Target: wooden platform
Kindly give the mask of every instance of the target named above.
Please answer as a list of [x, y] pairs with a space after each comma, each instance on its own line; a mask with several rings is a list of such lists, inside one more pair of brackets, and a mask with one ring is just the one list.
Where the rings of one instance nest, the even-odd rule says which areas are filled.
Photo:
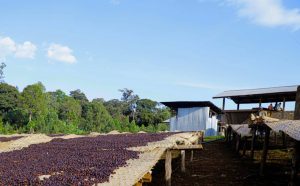
[[[151, 142], [146, 146], [130, 148], [128, 149], [140, 152], [139, 159], [131, 159], [127, 161], [127, 166], [118, 168], [112, 176], [111, 174], [109, 181], [104, 183], [100, 183], [96, 185], [112, 186], [119, 185], [126, 185], [130, 186], [134, 185], [138, 186], [143, 184], [143, 182], [150, 180], [149, 175], [152, 169], [157, 163], [161, 159], [165, 159], [166, 165], [166, 179], [169, 184], [171, 179], [172, 169], [170, 163], [172, 162], [172, 158], [180, 156], [185, 156], [183, 151], [188, 150], [200, 150], [203, 148], [201, 144], [197, 144], [199, 140], [203, 134], [202, 132], [190, 132], [188, 133], [181, 133], [175, 134], [166, 138], [165, 140], [156, 142]], [[145, 180], [145, 176], [147, 177]]]

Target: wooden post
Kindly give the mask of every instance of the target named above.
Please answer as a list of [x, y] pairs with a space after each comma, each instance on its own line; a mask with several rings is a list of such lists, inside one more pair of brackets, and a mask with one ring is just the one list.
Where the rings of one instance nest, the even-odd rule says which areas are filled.
[[236, 153], [239, 153], [240, 145], [241, 136], [238, 134], [236, 134], [236, 145], [235, 149]]
[[194, 152], [195, 151], [191, 150], [190, 158], [190, 162], [194, 161], [193, 160], [193, 156]]
[[232, 130], [232, 128], [230, 126], [226, 129], [229, 130], [227, 132], [227, 136], [228, 140], [226, 141], [228, 141], [228, 145], [231, 145], [232, 141], [231, 143], [232, 138], [231, 140]]
[[171, 186], [171, 182], [172, 166], [172, 157], [171, 150], [167, 150], [166, 152], [165, 167], [165, 176], [166, 186]]
[[294, 116], [294, 120], [300, 120], [300, 87], [299, 85], [297, 89], [296, 100], [295, 107]]
[[285, 133], [281, 131], [282, 139], [282, 143], [283, 147], [287, 147], [286, 138], [286, 134]]
[[261, 108], [262, 104], [262, 100], [260, 98], [259, 104], [259, 108]]
[[231, 149], [232, 147], [234, 151], [236, 145], [237, 135], [235, 132], [232, 132], [232, 138]]
[[254, 148], [256, 136], [256, 127], [253, 127], [252, 130], [252, 134], [251, 147], [250, 158], [253, 159], [254, 159]]
[[[294, 141], [293, 153], [292, 160], [292, 167], [291, 178], [292, 184], [293, 186], [296, 179], [298, 170], [300, 166], [299, 163], [300, 165], [300, 142], [298, 141]], [[294, 115], [294, 120], [300, 120], [300, 86], [298, 86], [297, 90], [296, 99]]]
[[225, 98], [223, 98], [223, 102], [222, 109], [224, 112], [225, 108]]
[[185, 150], [181, 150], [181, 172], [185, 172], [186, 168], [185, 170]]
[[243, 156], [247, 155], [246, 154], [247, 141], [247, 137], [244, 137], [243, 144]]
[[266, 164], [267, 155], [269, 142], [270, 132], [270, 128], [266, 126], [265, 127], [265, 135], [264, 139], [263, 150], [261, 158], [260, 171], [260, 175], [263, 176], [265, 164]]
[[285, 110], [286, 104], [286, 100], [287, 99], [283, 98], [283, 109], [281, 115], [281, 119], [284, 119]]
[[237, 110], [241, 109], [240, 108], [240, 104], [238, 102], [237, 106]]
[[293, 151], [292, 158], [292, 165], [291, 178], [292, 184], [290, 185], [294, 185], [293, 182], [295, 182], [295, 181], [297, 177], [297, 173], [299, 169], [300, 164], [299, 166], [300, 152], [300, 142], [298, 141], [294, 141]]

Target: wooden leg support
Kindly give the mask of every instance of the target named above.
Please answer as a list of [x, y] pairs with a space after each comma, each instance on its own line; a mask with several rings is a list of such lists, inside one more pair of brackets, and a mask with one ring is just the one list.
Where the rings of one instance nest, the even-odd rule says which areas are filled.
[[256, 136], [256, 129], [254, 128], [253, 127], [252, 132], [251, 147], [250, 158], [253, 159], [254, 159], [254, 148]]
[[296, 185], [295, 180], [296, 182], [297, 175], [298, 169], [299, 171], [300, 161], [299, 163], [300, 159], [300, 143], [299, 141], [295, 141], [294, 144], [293, 150], [292, 163], [291, 180], [291, 184], [289, 185]]
[[181, 150], [181, 172], [185, 172], [186, 171], [185, 164], [185, 150]]
[[270, 129], [267, 127], [266, 126], [265, 133], [264, 142], [263, 146], [263, 150], [261, 159], [260, 170], [260, 174], [262, 177], [264, 173], [264, 169], [266, 162], [268, 149], [269, 141], [270, 133]]
[[280, 132], [282, 133], [282, 144], [285, 148], [287, 146], [286, 139], [286, 134], [284, 132]]
[[236, 137], [236, 145], [235, 149], [236, 153], [239, 153], [240, 145], [241, 136], [237, 134]]
[[190, 162], [194, 161], [193, 160], [194, 151], [192, 149], [191, 151], [190, 158]]
[[231, 127], [228, 127], [227, 130], [227, 140], [229, 147], [231, 144]]
[[247, 155], [246, 154], [247, 143], [247, 139], [245, 136], [243, 139], [243, 156]]
[[167, 150], [166, 154], [165, 165], [165, 176], [166, 186], [171, 186], [171, 182], [172, 166], [172, 154], [170, 150]]

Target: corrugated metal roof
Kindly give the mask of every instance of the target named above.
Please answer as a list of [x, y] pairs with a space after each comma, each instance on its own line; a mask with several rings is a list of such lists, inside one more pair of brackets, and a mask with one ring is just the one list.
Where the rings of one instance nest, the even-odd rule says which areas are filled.
[[214, 98], [226, 98], [242, 96], [261, 95], [268, 94], [287, 93], [291, 93], [295, 92], [296, 94], [298, 85], [294, 85], [296, 86], [287, 86], [277, 87], [265, 88], [251, 89], [237, 90], [233, 90], [225, 91], [213, 97]]
[[208, 101], [174, 101], [172, 102], [160, 102], [164, 105], [174, 109], [183, 108], [201, 107], [210, 107], [210, 109], [217, 113], [221, 113], [222, 112], [220, 108], [213, 104], [212, 102]]

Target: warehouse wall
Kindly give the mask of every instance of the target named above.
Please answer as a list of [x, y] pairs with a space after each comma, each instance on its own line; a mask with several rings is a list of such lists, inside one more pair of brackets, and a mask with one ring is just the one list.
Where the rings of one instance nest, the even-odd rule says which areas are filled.
[[209, 114], [210, 108], [208, 107], [194, 107], [190, 108], [179, 108], [177, 114], [177, 116], [170, 119], [170, 131], [201, 131], [201, 130], [205, 131], [206, 135], [216, 135], [217, 127], [217, 123], [218, 121], [215, 116], [213, 118], [209, 118]]

